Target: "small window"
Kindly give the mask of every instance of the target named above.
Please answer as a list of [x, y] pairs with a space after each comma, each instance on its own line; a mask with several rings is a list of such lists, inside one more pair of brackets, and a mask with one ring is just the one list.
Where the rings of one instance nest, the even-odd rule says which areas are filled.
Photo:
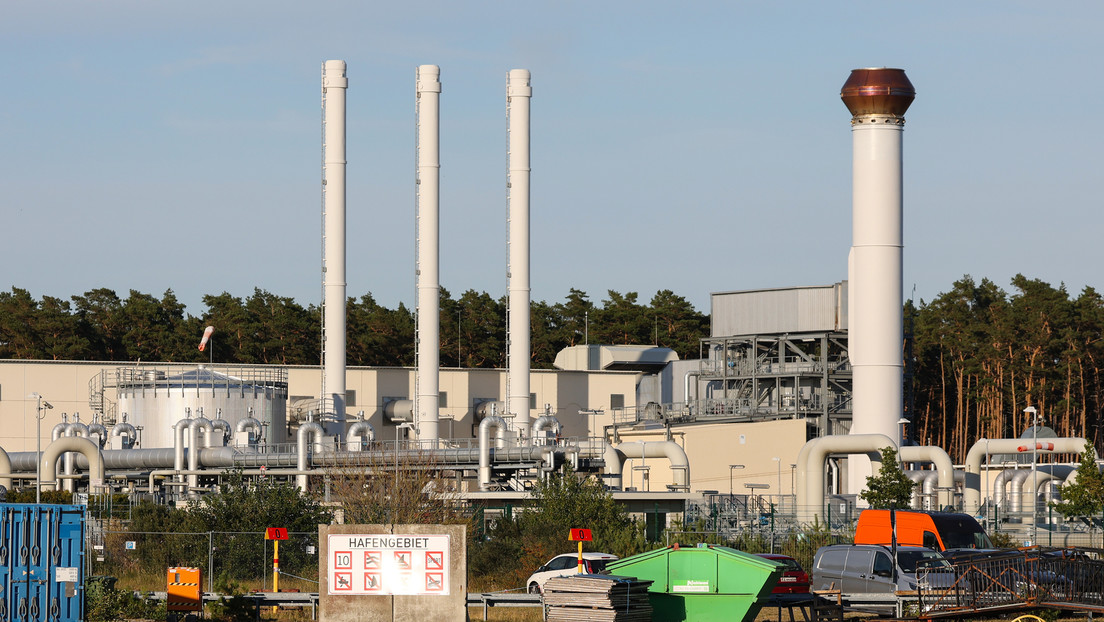
[[610, 394], [610, 409], [617, 409], [624, 408], [625, 405], [624, 394]]
[[537, 408], [536, 393], [529, 393], [529, 410], [533, 410]]
[[348, 407], [356, 407], [356, 390], [346, 390], [346, 400], [345, 405]]
[[923, 538], [922, 542], [924, 547], [935, 550], [940, 550], [936, 534], [930, 531], [923, 531]]
[[892, 576], [893, 564], [889, 556], [884, 553], [880, 552], [876, 554], [874, 562], [873, 573], [877, 576], [888, 577]]
[[439, 391], [439, 408], [447, 408], [448, 395], [447, 391]]

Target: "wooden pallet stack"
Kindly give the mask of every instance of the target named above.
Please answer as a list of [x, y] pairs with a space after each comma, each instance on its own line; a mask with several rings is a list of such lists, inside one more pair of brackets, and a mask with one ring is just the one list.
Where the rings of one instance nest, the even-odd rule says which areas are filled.
[[544, 600], [548, 622], [651, 622], [652, 610], [647, 590], [653, 581], [641, 581], [633, 577], [607, 575], [579, 574], [549, 579], [544, 585]]

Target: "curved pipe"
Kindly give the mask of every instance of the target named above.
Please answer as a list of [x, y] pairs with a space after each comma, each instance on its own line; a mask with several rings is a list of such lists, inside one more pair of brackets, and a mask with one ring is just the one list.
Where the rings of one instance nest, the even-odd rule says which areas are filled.
[[1011, 512], [1021, 512], [1023, 503], [1023, 486], [1025, 481], [1031, 474], [1031, 469], [1025, 469], [1023, 470], [1017, 470], [1010, 478], [1010, 498], [1011, 496], [1010, 509]]
[[262, 425], [260, 421], [252, 417], [248, 417], [239, 421], [237, 424], [234, 439], [240, 443], [238, 435], [247, 433], [246, 444], [250, 446], [254, 446], [260, 441], [262, 434]]
[[52, 430], [51, 438], [51, 442], [55, 441], [63, 436], [69, 425], [67, 414], [63, 413], [62, 415], [63, 421], [55, 425]]
[[610, 489], [620, 490], [622, 487], [622, 481], [623, 465], [625, 458], [609, 443], [605, 443], [603, 449], [603, 456], [606, 484]]
[[10, 476], [12, 473], [12, 463], [8, 454], [1, 446], [0, 448], [0, 487], [2, 487], [6, 490], [11, 490], [12, 486], [12, 479]]
[[174, 468], [178, 474], [176, 478], [176, 482], [182, 482], [184, 477], [181, 474], [185, 467], [184, 460], [184, 431], [189, 428], [191, 422], [191, 418], [185, 418], [177, 421], [174, 425]]
[[914, 486], [911, 493], [910, 502], [911, 507], [915, 509], [924, 509], [924, 502], [922, 496], [922, 487], [926, 477], [931, 472], [923, 470], [909, 470], [904, 473], [912, 481]]
[[[964, 513], [975, 515], [980, 509], [981, 484], [980, 477], [981, 464], [986, 455], [1018, 453], [1022, 454], [1031, 453], [1033, 449], [1030, 439], [980, 439], [969, 449], [964, 467], [966, 476], [963, 493]], [[1044, 438], [1036, 443], [1035, 451], [1039, 453], [1066, 453], [1081, 454], [1087, 441], [1081, 437]]]
[[[198, 475], [193, 473], [199, 470], [200, 460], [200, 453], [201, 447], [210, 447], [213, 429], [212, 422], [206, 418], [201, 417], [191, 420], [189, 427], [188, 425], [189, 435], [188, 468], [193, 474], [187, 476], [189, 488], [194, 488], [198, 486]], [[201, 430], [204, 434], [204, 441], [201, 443], [198, 436]]]
[[41, 476], [41, 485], [51, 490], [56, 489], [56, 464], [61, 455], [68, 452], [79, 452], [87, 458], [89, 465], [89, 475], [90, 479], [89, 492], [93, 494], [97, 492], [92, 485], [93, 481], [97, 480], [103, 483], [105, 471], [102, 453], [94, 442], [86, 438], [78, 437], [63, 437], [50, 443], [45, 450], [39, 465]]
[[[698, 382], [700, 378], [700, 371], [691, 370], [686, 373], [684, 379], [684, 404], [689, 405], [698, 401]], [[694, 387], [694, 396], [691, 400], [691, 386]], [[696, 378], [694, 383], [692, 386], [690, 379], [692, 377]]]
[[489, 400], [478, 403], [474, 409], [475, 419], [480, 420], [489, 416], [498, 416], [505, 411], [505, 406], [504, 402], [497, 400]]
[[538, 439], [545, 441], [552, 440], [542, 437], [542, 433], [546, 430], [551, 430], [553, 437], [558, 437], [561, 432], [561, 425], [557, 418], [551, 415], [543, 415], [535, 419], [531, 427], [530, 442], [534, 445], [545, 444], [547, 443], [538, 443]]
[[1027, 477], [1024, 482], [1025, 498], [1029, 500], [1035, 500], [1036, 507], [1038, 503], [1038, 491], [1043, 490], [1050, 491], [1043, 487], [1048, 482], [1057, 480], [1059, 485], [1077, 469], [1070, 465], [1054, 464], [1056, 465], [1040, 465], [1037, 470], [1037, 474], [1033, 477]]
[[478, 427], [479, 459], [479, 465], [478, 474], [480, 491], [490, 490], [491, 473], [490, 429], [494, 428], [496, 432], [496, 449], [503, 449], [505, 445], [505, 438], [507, 427], [504, 419], [497, 416], [488, 416], [481, 421]]
[[[68, 424], [63, 434], [63, 437], [72, 437], [89, 438], [89, 427], [79, 421], [79, 414], [76, 414], [76, 421]], [[74, 456], [70, 453], [64, 455], [64, 472], [67, 476], [75, 474]], [[76, 483], [74, 479], [66, 478], [62, 485], [67, 492], [74, 493], [76, 489]]]
[[622, 460], [641, 458], [665, 458], [669, 460], [672, 473], [672, 482], [671, 489], [688, 492], [690, 487], [689, 460], [683, 448], [674, 441], [640, 442], [623, 442], [615, 448]]
[[137, 433], [134, 426], [124, 420], [114, 425], [111, 431], [111, 437], [124, 437], [121, 442], [123, 449], [131, 449], [135, 445], [137, 438]]
[[997, 475], [993, 482], [993, 489], [992, 493], [993, 497], [992, 503], [995, 508], [1001, 508], [1005, 501], [1006, 497], [1006, 488], [1012, 477], [1017, 471], [1017, 468], [1007, 469], [1002, 468], [1001, 472]]
[[872, 472], [877, 473], [881, 465], [880, 449], [887, 447], [897, 449], [897, 443], [887, 436], [880, 434], [855, 434], [826, 436], [810, 440], [802, 448], [798, 455], [797, 492], [797, 509], [799, 513], [799, 522], [809, 522], [824, 516], [823, 507], [825, 495], [825, 470], [824, 463], [828, 456], [834, 453], [851, 454], [866, 454], [870, 457]]
[[313, 437], [315, 454], [320, 454], [322, 450], [322, 440], [324, 433], [322, 426], [314, 422], [306, 422], [301, 424], [298, 430], [297, 459], [297, 467], [303, 474], [297, 475], [297, 485], [301, 492], [307, 492], [309, 480], [309, 475], [305, 474], [309, 468], [308, 455], [308, 445]]
[[346, 434], [346, 445], [348, 450], [355, 451], [360, 451], [365, 448], [366, 444], [375, 441], [376, 437], [374, 428], [366, 419], [360, 419], [351, 424]]
[[95, 421], [87, 427], [89, 436], [96, 435], [97, 439], [97, 443], [102, 450], [105, 446], [109, 437], [106, 427], [97, 421]]
[[[218, 430], [222, 432], [222, 439], [218, 446], [225, 446], [231, 437], [231, 427], [229, 422], [223, 419], [219, 418], [212, 421], [211, 420], [212, 434], [214, 430]], [[209, 439], [208, 446], [212, 446]]]
[[938, 487], [937, 496], [939, 509], [952, 505], [954, 486], [954, 470], [953, 463], [950, 457], [942, 448], [935, 446], [902, 446], [899, 450], [899, 457], [904, 462], [929, 462], [934, 465], [937, 473]]

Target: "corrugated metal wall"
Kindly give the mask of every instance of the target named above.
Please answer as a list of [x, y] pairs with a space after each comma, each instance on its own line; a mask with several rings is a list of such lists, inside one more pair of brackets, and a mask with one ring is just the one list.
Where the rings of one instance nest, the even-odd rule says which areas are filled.
[[84, 507], [71, 505], [0, 504], [0, 620], [28, 622], [76, 622], [83, 619], [84, 547]]
[[824, 286], [712, 293], [711, 297], [712, 337], [743, 335], [833, 331], [847, 330], [847, 281], [832, 285]]

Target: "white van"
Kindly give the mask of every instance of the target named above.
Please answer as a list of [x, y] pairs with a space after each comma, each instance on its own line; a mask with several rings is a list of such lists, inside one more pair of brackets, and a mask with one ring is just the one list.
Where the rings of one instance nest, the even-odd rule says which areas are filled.
[[898, 547], [896, 568], [893, 561], [893, 554], [890, 547], [879, 545], [830, 545], [817, 550], [811, 572], [811, 590], [837, 589], [846, 594], [892, 593], [896, 591], [912, 591], [917, 589], [920, 582], [924, 582], [923, 589], [945, 589], [953, 584], [954, 570], [939, 552], [921, 547]]

